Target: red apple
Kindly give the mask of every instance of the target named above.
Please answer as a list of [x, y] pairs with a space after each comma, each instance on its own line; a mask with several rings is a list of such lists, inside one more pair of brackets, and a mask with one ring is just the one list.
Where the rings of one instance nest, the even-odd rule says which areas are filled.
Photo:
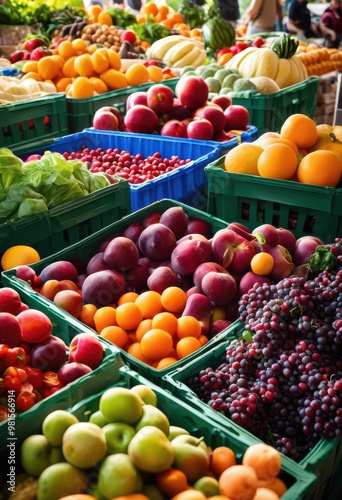
[[186, 138], [187, 136], [187, 128], [185, 124], [181, 121], [176, 119], [171, 119], [173, 120], [168, 120], [163, 126], [160, 131], [160, 135], [164, 136], [181, 137]]
[[222, 109], [224, 111], [228, 106], [232, 105], [232, 100], [228, 95], [220, 94], [216, 94], [211, 100], [212, 103], [219, 105]]
[[279, 244], [285, 247], [289, 252], [293, 251], [296, 245], [297, 240], [295, 235], [290, 230], [283, 228], [277, 228], [278, 236], [278, 240]]
[[181, 104], [185, 107], [193, 110], [199, 107], [204, 105], [208, 99], [209, 93], [209, 89], [207, 84], [204, 79], [199, 76], [193, 75], [181, 77], [178, 81], [175, 88], [175, 93]]
[[225, 125], [225, 116], [223, 110], [218, 106], [210, 103], [206, 105], [196, 109], [193, 114], [193, 118], [204, 118], [210, 121], [213, 127], [214, 133], [217, 133], [223, 130]]
[[100, 130], [116, 131], [119, 127], [119, 123], [117, 117], [112, 112], [108, 111], [100, 111], [98, 110], [94, 115], [92, 124], [95, 129]]
[[224, 130], [228, 131], [231, 130], [245, 130], [249, 122], [250, 116], [248, 109], [243, 106], [233, 104], [229, 106], [224, 110], [225, 118], [226, 118]]
[[248, 240], [231, 230], [225, 228], [216, 232], [211, 241], [213, 254], [213, 260], [221, 265], [232, 273], [243, 273], [249, 270], [252, 257], [254, 256], [256, 252], [252, 244]]
[[146, 93], [147, 105], [149, 107], [159, 115], [170, 111], [173, 105], [174, 97], [172, 89], [164, 84], [160, 83], [152, 86], [148, 89]]
[[69, 351], [69, 362], [76, 362], [85, 364], [92, 369], [97, 368], [100, 364], [102, 360], [104, 351], [103, 345], [97, 337], [95, 333], [79, 333], [72, 339], [70, 344]]
[[[278, 245], [279, 241], [279, 237], [278, 232], [276, 227], [270, 224], [265, 223], [253, 229], [252, 234], [256, 236], [259, 235], [263, 236], [262, 240], [265, 240], [266, 243], [272, 246], [274, 246]], [[260, 241], [261, 244], [263, 244], [263, 241]]]
[[152, 133], [156, 128], [158, 124], [158, 117], [156, 113], [151, 109], [147, 106], [138, 104], [134, 104], [126, 113], [124, 121], [127, 132], [140, 133]]
[[308, 235], [297, 239], [296, 245], [292, 252], [291, 251], [293, 261], [296, 266], [307, 264], [310, 260], [310, 256], [314, 253], [317, 247], [321, 245], [324, 245], [323, 241], [316, 237]]
[[126, 112], [132, 107], [136, 105], [137, 104], [139, 104], [147, 106], [147, 96], [146, 91], [137, 91], [130, 94], [129, 94], [127, 99], [126, 102]]
[[214, 131], [212, 123], [208, 120], [204, 118], [195, 118], [187, 125], [187, 137], [189, 138], [203, 140], [212, 140], [213, 138]]
[[124, 122], [124, 115], [120, 112], [118, 108], [114, 106], [103, 106], [96, 110], [94, 116], [98, 114], [96, 113], [106, 112], [110, 112], [115, 115], [118, 121], [119, 127], [119, 129], [123, 126]]

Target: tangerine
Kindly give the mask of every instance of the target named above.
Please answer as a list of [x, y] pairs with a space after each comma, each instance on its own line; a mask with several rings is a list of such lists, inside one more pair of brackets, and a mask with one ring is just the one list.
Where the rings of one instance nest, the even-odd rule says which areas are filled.
[[317, 139], [317, 133], [318, 135], [316, 124], [311, 118], [304, 114], [296, 113], [291, 115], [286, 119], [281, 127], [280, 132], [280, 136], [285, 139], [289, 139], [296, 144], [298, 148], [306, 149], [312, 147], [315, 143]]
[[335, 187], [339, 184], [342, 172], [342, 165], [341, 158], [335, 152], [326, 150], [317, 150], [304, 156], [298, 165], [297, 174], [298, 181], [307, 184], [319, 185], [320, 186]]
[[260, 156], [264, 149], [260, 144], [243, 142], [239, 144], [235, 147], [228, 151], [225, 157], [224, 166], [225, 170], [229, 172], [255, 175], [259, 175], [258, 168], [258, 160]]
[[282, 180], [290, 179], [295, 173], [297, 169], [297, 156], [294, 152], [287, 144], [275, 143], [266, 147], [260, 155], [257, 164], [258, 172], [261, 177], [279, 179], [284, 179]]

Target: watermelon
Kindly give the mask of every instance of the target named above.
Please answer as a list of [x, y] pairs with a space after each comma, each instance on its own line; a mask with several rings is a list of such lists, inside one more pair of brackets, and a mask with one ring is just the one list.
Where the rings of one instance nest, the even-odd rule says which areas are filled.
[[216, 17], [208, 20], [203, 24], [202, 29], [202, 35], [204, 43], [206, 48], [210, 49], [214, 52], [224, 47], [231, 47], [235, 43], [236, 37], [236, 33], [234, 28], [230, 22], [225, 20], [221, 18]]

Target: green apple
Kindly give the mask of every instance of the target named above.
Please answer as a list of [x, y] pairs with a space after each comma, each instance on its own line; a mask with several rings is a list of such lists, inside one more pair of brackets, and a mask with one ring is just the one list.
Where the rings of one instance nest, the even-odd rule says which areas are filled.
[[131, 391], [132, 391], [139, 395], [145, 404], [149, 404], [155, 406], [157, 406], [157, 396], [156, 394], [151, 387], [148, 386], [143, 384], [139, 384], [132, 387], [131, 386]]
[[171, 442], [176, 436], [181, 435], [189, 435], [189, 432], [185, 429], [181, 427], [173, 425], [170, 425], [169, 429], [168, 438]]
[[201, 477], [208, 474], [210, 461], [210, 457], [207, 446], [204, 442], [202, 438], [197, 438], [191, 435], [179, 435], [170, 442], [174, 452], [174, 459], [172, 467], [183, 471], [187, 477], [189, 483], [193, 483]]
[[141, 474], [127, 454], [123, 453], [116, 453], [106, 457], [100, 465], [98, 479], [98, 491], [106, 498], [114, 498], [119, 496], [128, 495], [135, 493], [140, 493], [143, 487], [143, 483]]
[[90, 415], [89, 420], [89, 422], [93, 423], [99, 426], [100, 427], [104, 427], [108, 422], [103, 415], [103, 413], [99, 410], [96, 411]]
[[105, 425], [102, 429], [105, 435], [106, 440], [107, 444], [107, 455], [115, 453], [126, 453], [127, 451], [128, 445], [131, 440], [136, 432], [135, 428], [126, 423], [120, 422], [113, 422]]
[[154, 426], [160, 428], [164, 432], [167, 437], [169, 433], [170, 423], [168, 417], [158, 408], [152, 405], [148, 404], [144, 404], [142, 410], [142, 416], [135, 425], [135, 429], [138, 430], [148, 425]]
[[109, 423], [118, 421], [133, 425], [140, 419], [143, 413], [142, 409], [144, 404], [140, 396], [127, 388], [118, 386], [116, 387], [112, 387], [106, 390], [101, 396], [99, 402], [99, 408], [105, 418]]
[[71, 464], [82, 469], [93, 467], [105, 457], [107, 452], [107, 444], [103, 429], [92, 423], [88, 422], [77, 422], [69, 427], [65, 432], [63, 436], [62, 449], [65, 459]]
[[209, 476], [203, 476], [194, 482], [193, 487], [196, 490], [198, 490], [202, 492], [207, 498], [216, 495], [220, 495], [220, 493], [218, 481], [216, 478]]
[[62, 458], [64, 460], [63, 456], [59, 453], [57, 453], [57, 449], [51, 446], [44, 435], [40, 434], [34, 434], [27, 437], [22, 443], [20, 450], [21, 465], [28, 474], [37, 477], [49, 466]]
[[79, 421], [76, 416], [64, 410], [55, 410], [46, 416], [42, 424], [42, 432], [45, 437], [50, 444], [54, 446], [61, 446], [62, 442], [63, 435], [66, 429], [71, 425]]
[[174, 452], [172, 444], [168, 439], [165, 433], [160, 429], [152, 425], [148, 425], [138, 430], [135, 435], [129, 443], [127, 452], [134, 464], [142, 471], [150, 473], [158, 473], [170, 467], [174, 460]]
[[63, 462], [51, 465], [44, 470], [38, 478], [37, 495], [37, 500], [58, 500], [65, 496], [80, 493], [85, 493], [87, 488], [87, 474], [83, 471], [66, 462]]

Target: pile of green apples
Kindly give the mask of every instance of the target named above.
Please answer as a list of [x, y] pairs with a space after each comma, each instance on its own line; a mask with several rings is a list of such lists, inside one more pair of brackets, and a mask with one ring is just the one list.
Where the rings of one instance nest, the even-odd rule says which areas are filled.
[[[98, 499], [105, 500], [135, 493], [144, 493], [150, 497], [151, 489], [158, 489], [153, 483], [157, 474], [171, 467], [182, 470], [191, 486], [207, 489], [209, 485], [202, 478], [208, 474], [210, 457], [210, 449], [202, 438], [195, 437], [184, 428], [171, 425], [165, 413], [158, 408], [157, 395], [150, 386], [139, 384], [131, 387], [113, 386], [107, 389], [100, 395], [96, 409], [90, 413], [87, 421], [81, 421], [72, 413], [58, 409], [51, 412], [43, 420], [41, 433], [28, 436], [22, 443], [20, 450], [21, 465], [27, 474], [37, 479], [37, 500], [57, 500], [66, 496], [86, 493]], [[219, 494], [218, 484], [213, 484], [213, 478], [209, 478], [213, 494]]]

